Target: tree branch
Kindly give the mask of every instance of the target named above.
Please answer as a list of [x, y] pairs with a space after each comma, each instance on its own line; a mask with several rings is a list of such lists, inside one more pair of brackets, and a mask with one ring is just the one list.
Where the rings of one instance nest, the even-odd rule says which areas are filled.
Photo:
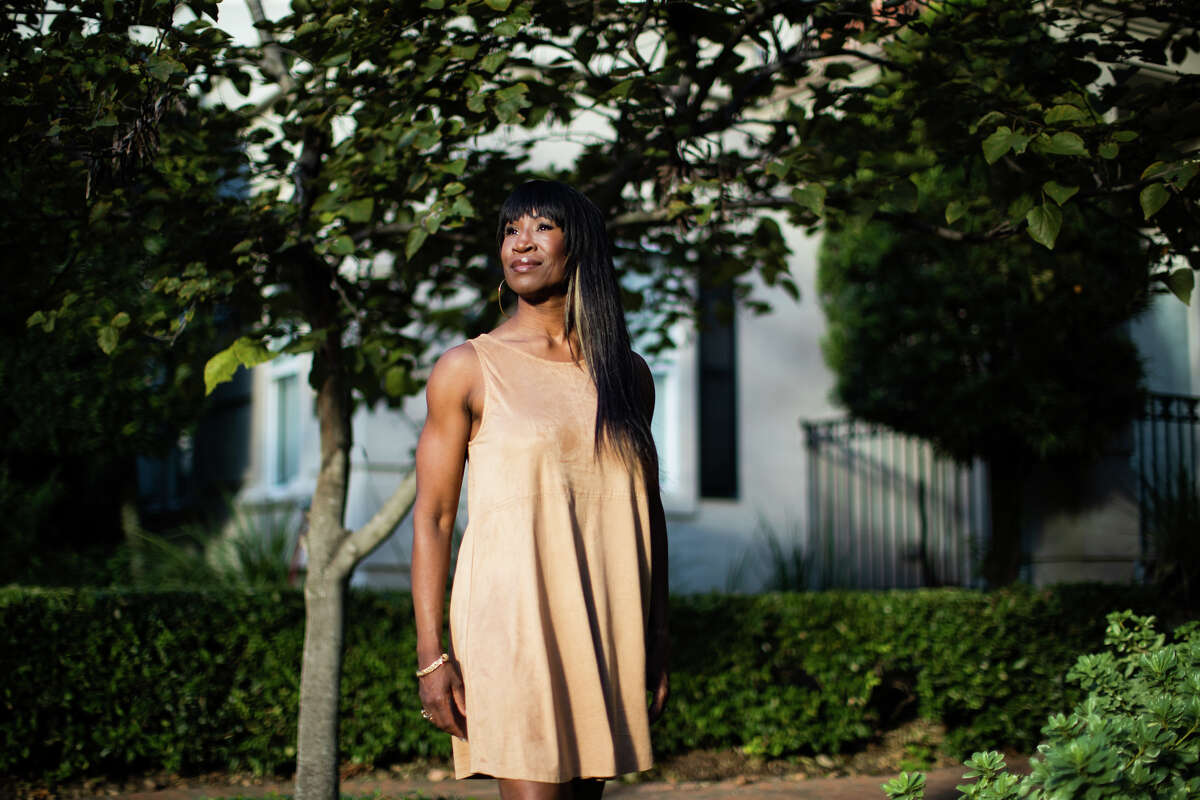
[[245, 0], [248, 9], [258, 31], [263, 50], [261, 65], [264, 71], [276, 81], [285, 95], [296, 87], [297, 83], [287, 68], [282, 49], [277, 43], [272, 33], [266, 26], [268, 20], [263, 9], [261, 0]]
[[875, 217], [912, 230], [932, 234], [949, 241], [968, 243], [983, 243], [1001, 240], [1015, 235], [1020, 229], [1007, 220], [997, 224], [987, 231], [976, 233], [959, 231], [927, 221], [914, 214], [905, 214], [883, 211], [875, 211]]
[[334, 574], [347, 575], [360, 560], [381, 544], [404, 518], [412, 507], [416, 492], [416, 479], [415, 470], [407, 475], [392, 494], [366, 524], [343, 539], [331, 563]]

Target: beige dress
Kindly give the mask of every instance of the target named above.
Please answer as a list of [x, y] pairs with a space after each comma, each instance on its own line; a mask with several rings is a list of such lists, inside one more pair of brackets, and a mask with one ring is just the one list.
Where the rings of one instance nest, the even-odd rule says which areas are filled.
[[649, 768], [652, 763], [647, 714], [644, 634], [650, 598], [650, 518], [644, 480], [611, 453], [597, 460], [593, 448], [596, 390], [586, 370], [575, 364], [541, 359], [487, 334], [472, 340], [483, 374], [485, 392], [481, 424], [468, 446], [468, 524], [459, 550], [450, 606], [451, 648], [464, 676], [468, 741], [453, 739], [455, 773], [560, 783], [577, 777], [608, 777]]

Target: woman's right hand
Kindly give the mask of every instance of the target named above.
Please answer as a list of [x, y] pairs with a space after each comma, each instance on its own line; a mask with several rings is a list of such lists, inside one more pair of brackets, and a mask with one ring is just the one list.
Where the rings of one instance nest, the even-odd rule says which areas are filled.
[[429, 715], [429, 721], [440, 729], [462, 740], [467, 740], [467, 730], [465, 692], [460, 670], [457, 662], [450, 660], [434, 671], [418, 679], [420, 700], [423, 708]]

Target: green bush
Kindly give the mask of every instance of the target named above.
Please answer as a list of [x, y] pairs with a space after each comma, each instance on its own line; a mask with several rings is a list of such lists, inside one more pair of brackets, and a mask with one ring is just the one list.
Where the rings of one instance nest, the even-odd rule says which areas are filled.
[[[947, 723], [955, 746], [1032, 748], [1039, 738], [1037, 723], [1051, 709], [1067, 709], [1081, 695], [1060, 678], [1077, 654], [1101, 635], [1104, 613], [1117, 606], [1162, 614], [1161, 600], [1137, 588], [1066, 587], [1050, 591], [1018, 590], [989, 594], [950, 590], [673, 597], [673, 692], [668, 714], [653, 730], [656, 753], [666, 755], [703, 747], [739, 746], [751, 753], [773, 755], [850, 750], [882, 730], [918, 715]], [[293, 764], [300, 656], [303, 642], [303, 602], [299, 592], [142, 592], [4, 589], [0, 591], [0, 673], [6, 676], [0, 720], [0, 774], [46, 782], [156, 770], [190, 773], [213, 769], [287, 772]], [[406, 594], [351, 593], [342, 693], [342, 752], [347, 761], [380, 765], [449, 753], [449, 739], [421, 720], [412, 668], [415, 648], [411, 601]]]
[[[1087, 691], [1087, 696], [1070, 714], [1052, 713], [1042, 731], [1045, 738], [1031, 762], [1031, 774], [1022, 778], [1009, 773], [999, 752], [977, 752], [966, 762], [968, 779], [977, 779], [975, 783], [958, 787], [962, 797], [972, 800], [1067, 800], [1074, 798], [1125, 800], [1129, 798], [1200, 798], [1200, 626], [1192, 622], [1178, 630], [1176, 643], [1170, 645], [1153, 629], [1154, 617], [1139, 617], [1128, 611], [1109, 613], [1105, 643], [1111, 650], [1080, 657], [1065, 677]], [[891, 800], [923, 800], [924, 779], [922, 775], [904, 773], [883, 787]]]

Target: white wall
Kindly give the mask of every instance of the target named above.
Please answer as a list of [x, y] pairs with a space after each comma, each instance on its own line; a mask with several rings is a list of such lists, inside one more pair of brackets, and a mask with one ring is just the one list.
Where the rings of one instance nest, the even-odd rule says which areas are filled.
[[[798, 304], [781, 290], [760, 289], [756, 294], [771, 303], [773, 312], [759, 317], [739, 309], [736, 321], [738, 386], [737, 397], [738, 423], [739, 497], [735, 500], [697, 498], [691, 507], [667, 504], [673, 590], [685, 592], [732, 588], [756, 589], [764, 566], [762, 535], [764, 527], [786, 539], [803, 533], [808, 515], [804, 443], [800, 420], [827, 417], [838, 413], [827, 399], [834, 379], [820, 356], [819, 341], [826, 327], [815, 296], [816, 240], [785, 227], [792, 252], [791, 269], [802, 294]], [[691, 460], [688, 478], [693, 492], [698, 481], [695, 464], [699, 435], [697, 381], [693, 366], [672, 413], [677, 415], [677, 429]], [[694, 364], [695, 339], [681, 347], [685, 363]]]

